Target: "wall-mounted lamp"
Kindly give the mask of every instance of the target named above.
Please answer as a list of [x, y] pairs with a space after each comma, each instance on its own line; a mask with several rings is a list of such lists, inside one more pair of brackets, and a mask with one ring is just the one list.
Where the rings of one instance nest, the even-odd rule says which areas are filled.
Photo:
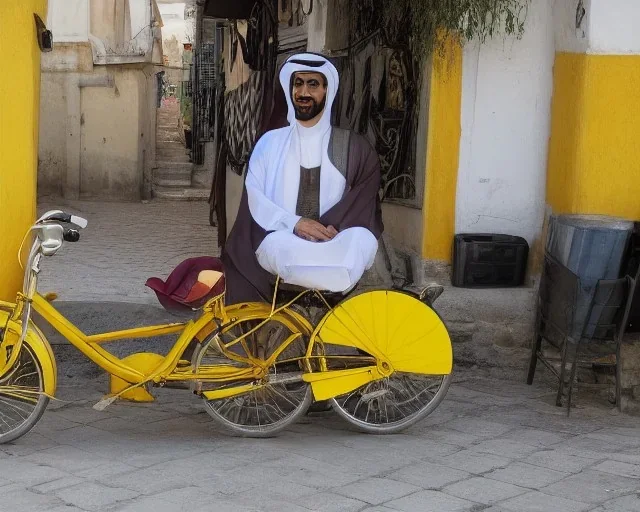
[[36, 33], [39, 46], [42, 52], [49, 52], [53, 50], [53, 36], [51, 31], [47, 29], [45, 24], [42, 20], [38, 15], [34, 13], [34, 15], [36, 26]]

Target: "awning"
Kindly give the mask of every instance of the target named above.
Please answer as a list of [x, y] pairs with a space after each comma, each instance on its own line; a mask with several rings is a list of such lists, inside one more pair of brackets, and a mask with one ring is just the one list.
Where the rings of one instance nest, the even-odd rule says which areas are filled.
[[248, 19], [251, 15], [252, 10], [254, 5], [257, 3], [256, 0], [206, 0], [205, 2], [203, 15], [210, 17], [232, 19]]

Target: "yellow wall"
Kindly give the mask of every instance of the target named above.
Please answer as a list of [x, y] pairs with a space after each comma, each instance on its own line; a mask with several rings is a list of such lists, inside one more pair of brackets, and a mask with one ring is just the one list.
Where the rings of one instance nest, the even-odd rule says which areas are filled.
[[547, 200], [555, 213], [603, 214], [623, 217], [632, 220], [640, 220], [640, 55], [594, 55], [567, 53], [557, 53], [554, 68], [554, 88], [552, 104], [552, 120], [547, 183]]
[[450, 262], [455, 225], [456, 196], [461, 128], [462, 64], [462, 48], [456, 40], [447, 38], [445, 52], [436, 51], [434, 55], [430, 87], [425, 186], [423, 216], [422, 257], [429, 259]]
[[17, 253], [22, 237], [35, 218], [35, 203], [38, 137], [39, 91], [40, 69], [40, 51], [37, 43], [34, 16], [36, 12], [45, 21], [47, 0], [1, 0], [0, 5], [0, 68], [6, 79], [0, 80], [0, 255], [0, 299], [14, 299], [16, 291], [21, 287], [22, 274], [17, 261]]

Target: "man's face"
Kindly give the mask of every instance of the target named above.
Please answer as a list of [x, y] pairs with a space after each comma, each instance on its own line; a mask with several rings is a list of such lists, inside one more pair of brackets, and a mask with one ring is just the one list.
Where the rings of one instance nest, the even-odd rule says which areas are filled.
[[321, 114], [324, 109], [326, 101], [326, 90], [327, 92], [326, 80], [323, 74], [312, 72], [298, 72], [294, 74], [292, 90], [292, 96], [296, 119], [303, 121], [308, 121]]

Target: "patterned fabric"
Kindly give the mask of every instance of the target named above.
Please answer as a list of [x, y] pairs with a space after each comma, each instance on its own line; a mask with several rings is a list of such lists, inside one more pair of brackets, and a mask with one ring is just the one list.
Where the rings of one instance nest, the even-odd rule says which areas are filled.
[[228, 147], [228, 162], [233, 171], [241, 175], [243, 174], [249, 159], [250, 154], [257, 139], [262, 119], [262, 107], [264, 88], [264, 72], [253, 72], [248, 80], [236, 89], [226, 94], [224, 105], [225, 126], [226, 130], [225, 137]]
[[296, 214], [309, 219], [318, 221], [320, 215], [320, 173], [321, 167], [319, 166], [309, 169], [300, 166], [300, 180], [296, 210]]

